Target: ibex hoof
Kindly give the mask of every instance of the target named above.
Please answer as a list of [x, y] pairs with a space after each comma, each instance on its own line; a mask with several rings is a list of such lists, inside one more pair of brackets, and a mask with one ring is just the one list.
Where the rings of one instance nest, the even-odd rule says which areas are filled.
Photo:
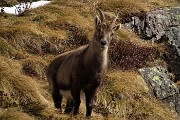
[[86, 119], [89, 120], [91, 119], [91, 116], [86, 116]]

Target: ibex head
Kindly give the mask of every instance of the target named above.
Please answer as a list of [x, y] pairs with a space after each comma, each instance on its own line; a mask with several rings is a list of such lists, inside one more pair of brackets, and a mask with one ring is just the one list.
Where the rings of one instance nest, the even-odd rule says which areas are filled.
[[99, 14], [99, 15], [100, 16], [96, 15], [95, 20], [95, 28], [96, 28], [95, 32], [94, 36], [95, 34], [95, 41], [101, 49], [107, 48], [108, 47], [113, 35], [121, 26], [121, 24], [116, 24], [117, 19], [118, 17], [118, 13], [114, 20], [110, 23], [108, 23], [106, 22], [104, 13], [98, 8], [96, 8]]

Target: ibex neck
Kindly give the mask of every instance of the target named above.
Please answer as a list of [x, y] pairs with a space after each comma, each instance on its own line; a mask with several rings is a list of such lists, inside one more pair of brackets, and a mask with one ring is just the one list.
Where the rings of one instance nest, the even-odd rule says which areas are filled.
[[94, 46], [93, 40], [89, 45], [87, 52], [85, 56], [85, 65], [92, 65], [94, 66], [95, 64], [98, 69], [101, 68], [103, 69], [107, 67], [108, 55], [108, 48], [103, 49], [99, 49], [95, 44]]

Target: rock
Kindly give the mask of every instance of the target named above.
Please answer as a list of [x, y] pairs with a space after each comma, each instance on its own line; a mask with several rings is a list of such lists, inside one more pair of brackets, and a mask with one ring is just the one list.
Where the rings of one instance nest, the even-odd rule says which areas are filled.
[[179, 113], [180, 115], [180, 92], [178, 88], [174, 82], [169, 79], [169, 77], [168, 73], [166, 69], [160, 66], [156, 67], [148, 68], [143, 68], [139, 69], [139, 71], [142, 76], [148, 85], [152, 92], [155, 96], [155, 97], [164, 102], [168, 103], [171, 107], [173, 109]]
[[175, 76], [175, 79], [173, 80], [177, 81], [180, 80], [180, 7], [164, 7], [166, 8], [161, 8], [152, 10], [148, 12], [143, 13], [133, 17], [131, 22], [125, 23], [125, 27], [133, 31], [139, 35], [145, 40], [158, 41], [165, 41], [169, 44], [166, 44], [166, 53], [159, 57], [162, 58], [167, 62], [168, 66], [168, 71], [172, 72]]
[[169, 44], [173, 45], [173, 47], [174, 45], [177, 51], [179, 56], [180, 56], [180, 26], [176, 26], [178, 27], [171, 27], [167, 29], [165, 33], [168, 38], [168, 40]]
[[145, 68], [139, 69], [140, 72], [143, 77], [146, 81], [146, 83], [148, 83], [152, 89], [155, 96], [160, 99], [163, 99], [169, 96], [173, 95], [177, 93], [179, 93], [179, 91], [174, 82], [169, 79], [167, 70], [164, 68], [160, 66], [159, 67]]
[[170, 72], [173, 72], [175, 76], [175, 79], [173, 80], [177, 81], [180, 80], [180, 26], [172, 26], [174, 27], [169, 27], [165, 32], [165, 34], [168, 39], [168, 44], [166, 45], [166, 49], [168, 50], [166, 50], [169, 54], [166, 55], [166, 57], [164, 57], [164, 59], [168, 64], [168, 70], [169, 68]]
[[162, 100], [165, 102], [168, 103], [171, 108], [179, 114], [180, 114], [180, 94], [175, 94], [173, 95], [168, 97]]
[[132, 21], [128, 23], [125, 23], [125, 27], [132, 30], [138, 34], [139, 35], [146, 40], [159, 40], [164, 36], [166, 32], [165, 32], [168, 28], [173, 27], [180, 26], [180, 7], [173, 7], [171, 8], [163, 8], [155, 9], [145, 13], [146, 14], [142, 14], [142, 16], [136, 16], [132, 17]]

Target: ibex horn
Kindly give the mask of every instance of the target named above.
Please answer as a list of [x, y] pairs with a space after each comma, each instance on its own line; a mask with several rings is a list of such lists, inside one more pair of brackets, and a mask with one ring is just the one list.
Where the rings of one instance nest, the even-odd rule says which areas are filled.
[[116, 22], [119, 16], [119, 11], [116, 16], [112, 22], [111, 26], [112, 25], [113, 26]]
[[101, 21], [102, 23], [105, 19], [104, 13], [97, 7], [96, 10], [99, 12]]

